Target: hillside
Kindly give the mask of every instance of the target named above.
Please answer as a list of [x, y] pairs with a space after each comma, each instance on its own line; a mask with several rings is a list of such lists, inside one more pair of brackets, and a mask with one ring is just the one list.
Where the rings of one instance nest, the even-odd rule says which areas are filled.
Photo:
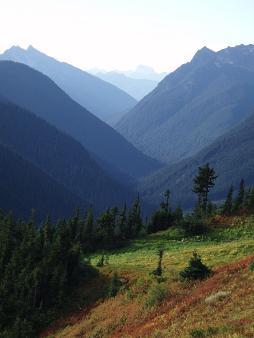
[[124, 188], [105, 173], [91, 157], [81, 144], [34, 115], [23, 109], [9, 103], [5, 103], [0, 101], [0, 142], [13, 150], [27, 160], [31, 162], [64, 186], [92, 206], [98, 211], [114, 205], [122, 205], [134, 198], [134, 194]]
[[95, 158], [98, 157], [109, 163], [119, 171], [135, 177], [142, 176], [150, 173], [160, 166], [157, 161], [147, 157], [140, 152], [119, 134], [109, 126], [100, 120], [74, 101], [66, 94], [51, 80], [46, 76], [31, 68], [25, 65], [9, 61], [0, 61], [0, 95], [10, 101], [32, 112], [56, 127], [63, 132], [68, 134], [81, 143]]
[[102, 120], [106, 120], [110, 115], [128, 110], [136, 104], [136, 100], [125, 92], [117, 87], [71, 65], [67, 63], [59, 61], [41, 52], [30, 46], [26, 49], [23, 49], [17, 46], [14, 46], [7, 50], [0, 56], [0, 60], [9, 60], [23, 63], [39, 71], [48, 76], [64, 91], [74, 100], [87, 109]]
[[145, 153], [164, 162], [171, 164], [193, 155], [220, 136], [243, 120], [253, 111], [254, 103], [253, 93], [254, 83], [253, 58], [254, 46], [238, 46], [215, 53], [207, 48], [200, 49], [190, 62], [181, 66], [160, 82], [156, 89], [139, 102], [129, 113], [124, 116], [115, 127], [120, 132], [139, 149]]
[[1, 209], [7, 212], [12, 211], [15, 216], [28, 218], [31, 214], [32, 209], [35, 209], [36, 220], [40, 221], [50, 215], [53, 220], [63, 217], [70, 216], [79, 205], [82, 208], [89, 207], [88, 203], [83, 201], [58, 183], [48, 175], [30, 162], [25, 160], [13, 151], [4, 146], [0, 143], [0, 201]]
[[168, 167], [148, 177], [141, 181], [138, 189], [144, 197], [151, 201], [159, 201], [161, 195], [166, 189], [170, 189], [172, 194], [172, 200], [174, 204], [179, 204], [186, 208], [193, 206], [195, 199], [192, 189], [192, 181], [196, 174], [199, 166], [209, 163], [214, 167], [218, 177], [215, 187], [211, 192], [211, 198], [215, 200], [224, 199], [231, 183], [237, 189], [241, 179], [244, 178], [247, 184], [254, 184], [254, 174], [253, 170], [254, 162], [254, 114], [244, 121], [238, 126], [226, 133], [196, 155], [190, 158]]
[[[248, 269], [249, 264], [253, 261], [253, 217], [243, 219], [236, 217], [232, 219], [219, 220], [213, 231], [205, 238], [191, 238], [182, 240], [182, 235], [177, 228], [149, 236], [142, 240], [133, 241], [130, 246], [124, 249], [108, 253], [109, 264], [100, 269], [102, 277], [91, 282], [85, 290], [81, 287], [74, 295], [68, 307], [62, 317], [40, 336], [43, 337], [131, 337], [179, 337], [183, 338], [216, 336], [217, 337], [252, 337], [254, 333], [253, 328], [253, 319], [254, 311], [252, 299], [254, 290], [253, 282], [254, 278], [253, 272]], [[206, 264], [213, 269], [214, 273], [208, 280], [193, 282], [184, 282], [179, 279], [179, 271], [185, 267], [194, 250], [197, 250]], [[116, 296], [109, 298], [105, 297], [110, 276], [116, 271], [118, 276], [126, 281]], [[163, 258], [163, 275], [160, 282], [151, 274], [157, 264], [157, 251], [159, 247], [163, 247], [165, 251]], [[92, 263], [96, 265], [100, 255], [92, 255]], [[86, 302], [91, 302], [87, 307]]]

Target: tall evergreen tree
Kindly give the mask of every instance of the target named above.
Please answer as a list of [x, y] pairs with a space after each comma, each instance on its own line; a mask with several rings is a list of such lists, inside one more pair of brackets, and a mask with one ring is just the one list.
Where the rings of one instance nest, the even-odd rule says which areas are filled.
[[233, 207], [233, 193], [234, 189], [232, 185], [231, 185], [229, 190], [227, 194], [227, 196], [225, 202], [223, 206], [222, 213], [225, 215], [231, 215]]
[[89, 208], [86, 212], [84, 217], [82, 221], [81, 222], [81, 230], [80, 228], [81, 236], [81, 246], [83, 251], [86, 252], [91, 251], [92, 247], [93, 247], [94, 235], [94, 217], [92, 208]]
[[134, 202], [132, 207], [129, 211], [127, 221], [127, 225], [126, 238], [133, 238], [138, 235], [143, 226], [142, 222], [141, 211], [140, 200], [139, 195], [136, 200]]
[[126, 212], [127, 214], [127, 208], [125, 203], [124, 206], [120, 211], [118, 217], [116, 228], [117, 228], [118, 236], [120, 239], [124, 240], [126, 238], [127, 228], [127, 217]]
[[251, 190], [250, 186], [248, 189], [245, 189], [245, 194], [244, 198], [243, 207], [245, 210], [249, 210], [250, 208], [251, 191]]
[[169, 205], [170, 191], [171, 190], [167, 189], [164, 194], [164, 198], [166, 198], [162, 201], [164, 202], [161, 202], [161, 208], [167, 212], [169, 211]]
[[207, 211], [208, 197], [209, 192], [212, 187], [214, 187], [217, 177], [213, 168], [212, 169], [208, 163], [203, 166], [199, 167], [197, 176], [194, 178], [193, 183], [193, 192], [197, 194], [198, 198], [198, 203], [204, 213]]
[[170, 190], [166, 190], [163, 197], [164, 197], [163, 201], [160, 204], [160, 208], [157, 210], [152, 214], [148, 224], [147, 229], [148, 233], [153, 233], [159, 231], [168, 229], [172, 224], [173, 226], [173, 219], [171, 209], [169, 203], [170, 194]]
[[233, 206], [234, 211], [238, 211], [243, 207], [245, 195], [245, 183], [244, 179], [241, 179], [240, 184], [239, 190], [236, 198], [234, 202], [234, 208]]
[[249, 208], [252, 212], [254, 209], [254, 186], [251, 190], [250, 195], [249, 204]]

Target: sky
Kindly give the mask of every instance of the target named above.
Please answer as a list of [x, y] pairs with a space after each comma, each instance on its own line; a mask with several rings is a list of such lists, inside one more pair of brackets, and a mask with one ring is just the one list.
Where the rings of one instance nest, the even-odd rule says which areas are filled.
[[140, 64], [152, 66], [158, 72], [171, 71], [192, 58], [196, 51], [204, 46], [216, 50], [240, 44], [254, 44], [254, 0], [0, 0], [0, 53], [15, 44], [25, 48], [30, 45], [62, 61], [68, 62], [83, 69], [97, 68], [109, 70], [117, 69], [122, 70], [134, 69]]

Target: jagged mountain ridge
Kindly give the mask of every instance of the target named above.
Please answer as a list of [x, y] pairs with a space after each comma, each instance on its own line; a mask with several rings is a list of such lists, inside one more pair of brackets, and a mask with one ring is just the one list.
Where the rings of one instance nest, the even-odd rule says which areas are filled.
[[17, 46], [13, 46], [0, 55], [0, 60], [8, 60], [23, 63], [37, 70], [50, 77], [62, 89], [76, 101], [102, 120], [107, 120], [107, 118], [113, 114], [121, 113], [123, 111], [127, 111], [135, 105], [137, 101], [127, 93], [117, 87], [98, 78], [82, 70], [67, 63], [59, 61], [43, 53], [31, 46], [26, 49], [23, 49]]
[[138, 148], [145, 153], [167, 163], [174, 163], [195, 154], [218, 137], [245, 119], [252, 111], [254, 100], [252, 93], [254, 81], [254, 72], [253, 61], [254, 57], [253, 46], [240, 46], [229, 48], [216, 53], [205, 47], [198, 51], [190, 62], [183, 65], [160, 82], [156, 89], [139, 102], [129, 113], [124, 116], [116, 126], [116, 129]]

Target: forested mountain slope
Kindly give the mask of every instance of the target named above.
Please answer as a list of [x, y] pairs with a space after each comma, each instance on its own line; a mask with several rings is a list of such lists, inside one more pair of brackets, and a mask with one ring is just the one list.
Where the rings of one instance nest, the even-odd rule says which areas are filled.
[[223, 50], [217, 53], [205, 48], [198, 51], [191, 61], [183, 65], [160, 82], [156, 89], [139, 102], [131, 111], [122, 118], [115, 128], [137, 147], [145, 153], [164, 162], [171, 164], [193, 155], [249, 116], [254, 106], [254, 98], [253, 94], [254, 84], [254, 46], [239, 46]]
[[193, 157], [182, 161], [159, 171], [155, 174], [142, 180], [139, 186], [139, 189], [144, 197], [151, 201], [158, 201], [162, 193], [169, 188], [172, 194], [172, 200], [174, 204], [180, 204], [186, 208], [193, 206], [195, 200], [194, 193], [192, 193], [192, 181], [196, 174], [198, 166], [209, 163], [214, 167], [218, 176], [215, 187], [211, 192], [211, 198], [216, 200], [225, 198], [230, 185], [233, 184], [237, 189], [241, 178], [245, 179], [247, 185], [249, 184], [253, 185], [254, 179], [254, 113], [249, 118], [242, 122], [241, 124], [217, 139], [217, 140]]
[[[81, 144], [69, 136], [59, 131], [55, 128], [33, 114], [12, 104], [0, 100], [0, 142], [8, 146], [19, 154], [25, 159], [31, 162], [79, 197], [97, 210], [101, 210], [114, 205], [122, 205], [134, 198], [134, 194], [124, 188], [105, 173], [91, 157]], [[35, 184], [34, 189], [37, 189]]]
[[135, 177], [142, 176], [150, 173], [160, 166], [158, 162], [144, 155], [128, 142], [116, 131], [93, 115], [80, 105], [74, 101], [66, 94], [51, 80], [46, 76], [31, 68], [23, 64], [9, 61], [0, 61], [0, 95], [10, 101], [32, 112], [56, 127], [60, 130], [68, 134], [78, 141], [92, 154], [94, 154], [109, 163], [117, 169]]
[[52, 219], [69, 216], [74, 212], [76, 207], [84, 208], [90, 206], [86, 203], [59, 184], [48, 175], [30, 162], [25, 160], [16, 153], [4, 146], [0, 142], [0, 201], [1, 209], [7, 212], [12, 211], [15, 216], [28, 218], [31, 215], [32, 209], [35, 209], [35, 216], [37, 220], [45, 219], [49, 214]]

